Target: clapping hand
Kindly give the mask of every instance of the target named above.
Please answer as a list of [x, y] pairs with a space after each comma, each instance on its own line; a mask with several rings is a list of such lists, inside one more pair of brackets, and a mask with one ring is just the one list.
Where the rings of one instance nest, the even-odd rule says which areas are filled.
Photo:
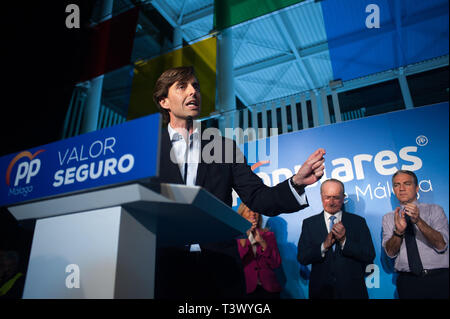
[[419, 221], [420, 217], [419, 210], [417, 206], [413, 203], [407, 203], [404, 208], [403, 212], [409, 216], [410, 216], [411, 220], [412, 223], [415, 224]]
[[336, 240], [339, 242], [341, 242], [346, 239], [345, 238], [346, 231], [344, 225], [341, 223], [343, 222], [339, 222], [335, 224], [334, 224], [332, 229], [331, 232]]
[[332, 247], [336, 240], [332, 232], [329, 232], [323, 244], [325, 250], [327, 250], [331, 247]]
[[404, 210], [401, 209], [401, 207], [397, 207], [394, 212], [394, 217], [395, 229], [399, 234], [403, 234], [407, 226], [407, 223], [405, 218], [405, 214]]
[[265, 241], [261, 235], [259, 230], [257, 229], [255, 229], [254, 232], [254, 237], [257, 243], [261, 245], [263, 252], [266, 249], [267, 245], [266, 241]]
[[247, 236], [251, 235], [250, 234], [251, 232], [255, 236], [254, 232], [257, 227], [257, 221], [256, 217], [252, 217], [250, 221], [252, 224], [251, 228], [247, 231]]

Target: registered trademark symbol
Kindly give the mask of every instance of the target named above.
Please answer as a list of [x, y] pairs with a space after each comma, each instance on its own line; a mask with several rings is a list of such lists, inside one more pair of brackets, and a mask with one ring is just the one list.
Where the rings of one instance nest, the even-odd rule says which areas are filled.
[[423, 135], [419, 135], [416, 139], [416, 144], [419, 146], [423, 146], [427, 145], [428, 141], [427, 137]]

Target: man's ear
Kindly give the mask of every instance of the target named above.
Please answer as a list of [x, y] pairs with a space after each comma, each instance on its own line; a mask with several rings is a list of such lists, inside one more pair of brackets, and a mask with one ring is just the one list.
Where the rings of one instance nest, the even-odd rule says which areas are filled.
[[167, 98], [161, 98], [159, 101], [160, 106], [165, 109], [168, 110], [169, 110], [169, 106], [168, 103], [169, 103]]

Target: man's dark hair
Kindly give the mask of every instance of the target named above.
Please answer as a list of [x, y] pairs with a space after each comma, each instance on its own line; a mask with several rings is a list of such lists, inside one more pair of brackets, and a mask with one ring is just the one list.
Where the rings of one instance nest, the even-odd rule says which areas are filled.
[[412, 176], [416, 187], [418, 184], [418, 179], [415, 173], [411, 171], [407, 170], [398, 170], [397, 172], [393, 174], [392, 179], [392, 183], [394, 183], [394, 178], [399, 174], [406, 174]]
[[195, 77], [195, 72], [193, 66], [185, 66], [179, 67], [171, 68], [163, 72], [160, 76], [156, 82], [154, 89], [153, 98], [154, 102], [163, 116], [163, 120], [166, 125], [170, 120], [169, 111], [161, 107], [160, 101], [168, 96], [168, 92], [170, 87], [177, 81], [181, 82], [185, 82], [189, 81], [193, 77]]

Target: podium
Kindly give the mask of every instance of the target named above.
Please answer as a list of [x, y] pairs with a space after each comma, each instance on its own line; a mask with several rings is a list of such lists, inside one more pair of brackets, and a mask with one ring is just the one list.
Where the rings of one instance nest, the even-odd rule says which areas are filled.
[[13, 206], [8, 208], [17, 220], [37, 219], [35, 228], [25, 285], [23, 298], [92, 298], [96, 299], [125, 298], [154, 298], [155, 266], [156, 243], [169, 246], [224, 241], [244, 233], [250, 228], [251, 224], [218, 199], [200, 187], [170, 184], [159, 184], [156, 190], [136, 182], [131, 184], [94, 190]]
[[200, 187], [159, 183], [160, 140], [161, 124], [160, 114], [153, 114], [111, 127], [0, 157], [0, 205], [7, 207], [17, 220], [36, 219], [36, 223], [24, 289], [22, 298], [154, 298], [155, 266], [156, 246], [175, 246], [196, 243], [219, 242], [244, 233], [252, 225], [215, 197]]

